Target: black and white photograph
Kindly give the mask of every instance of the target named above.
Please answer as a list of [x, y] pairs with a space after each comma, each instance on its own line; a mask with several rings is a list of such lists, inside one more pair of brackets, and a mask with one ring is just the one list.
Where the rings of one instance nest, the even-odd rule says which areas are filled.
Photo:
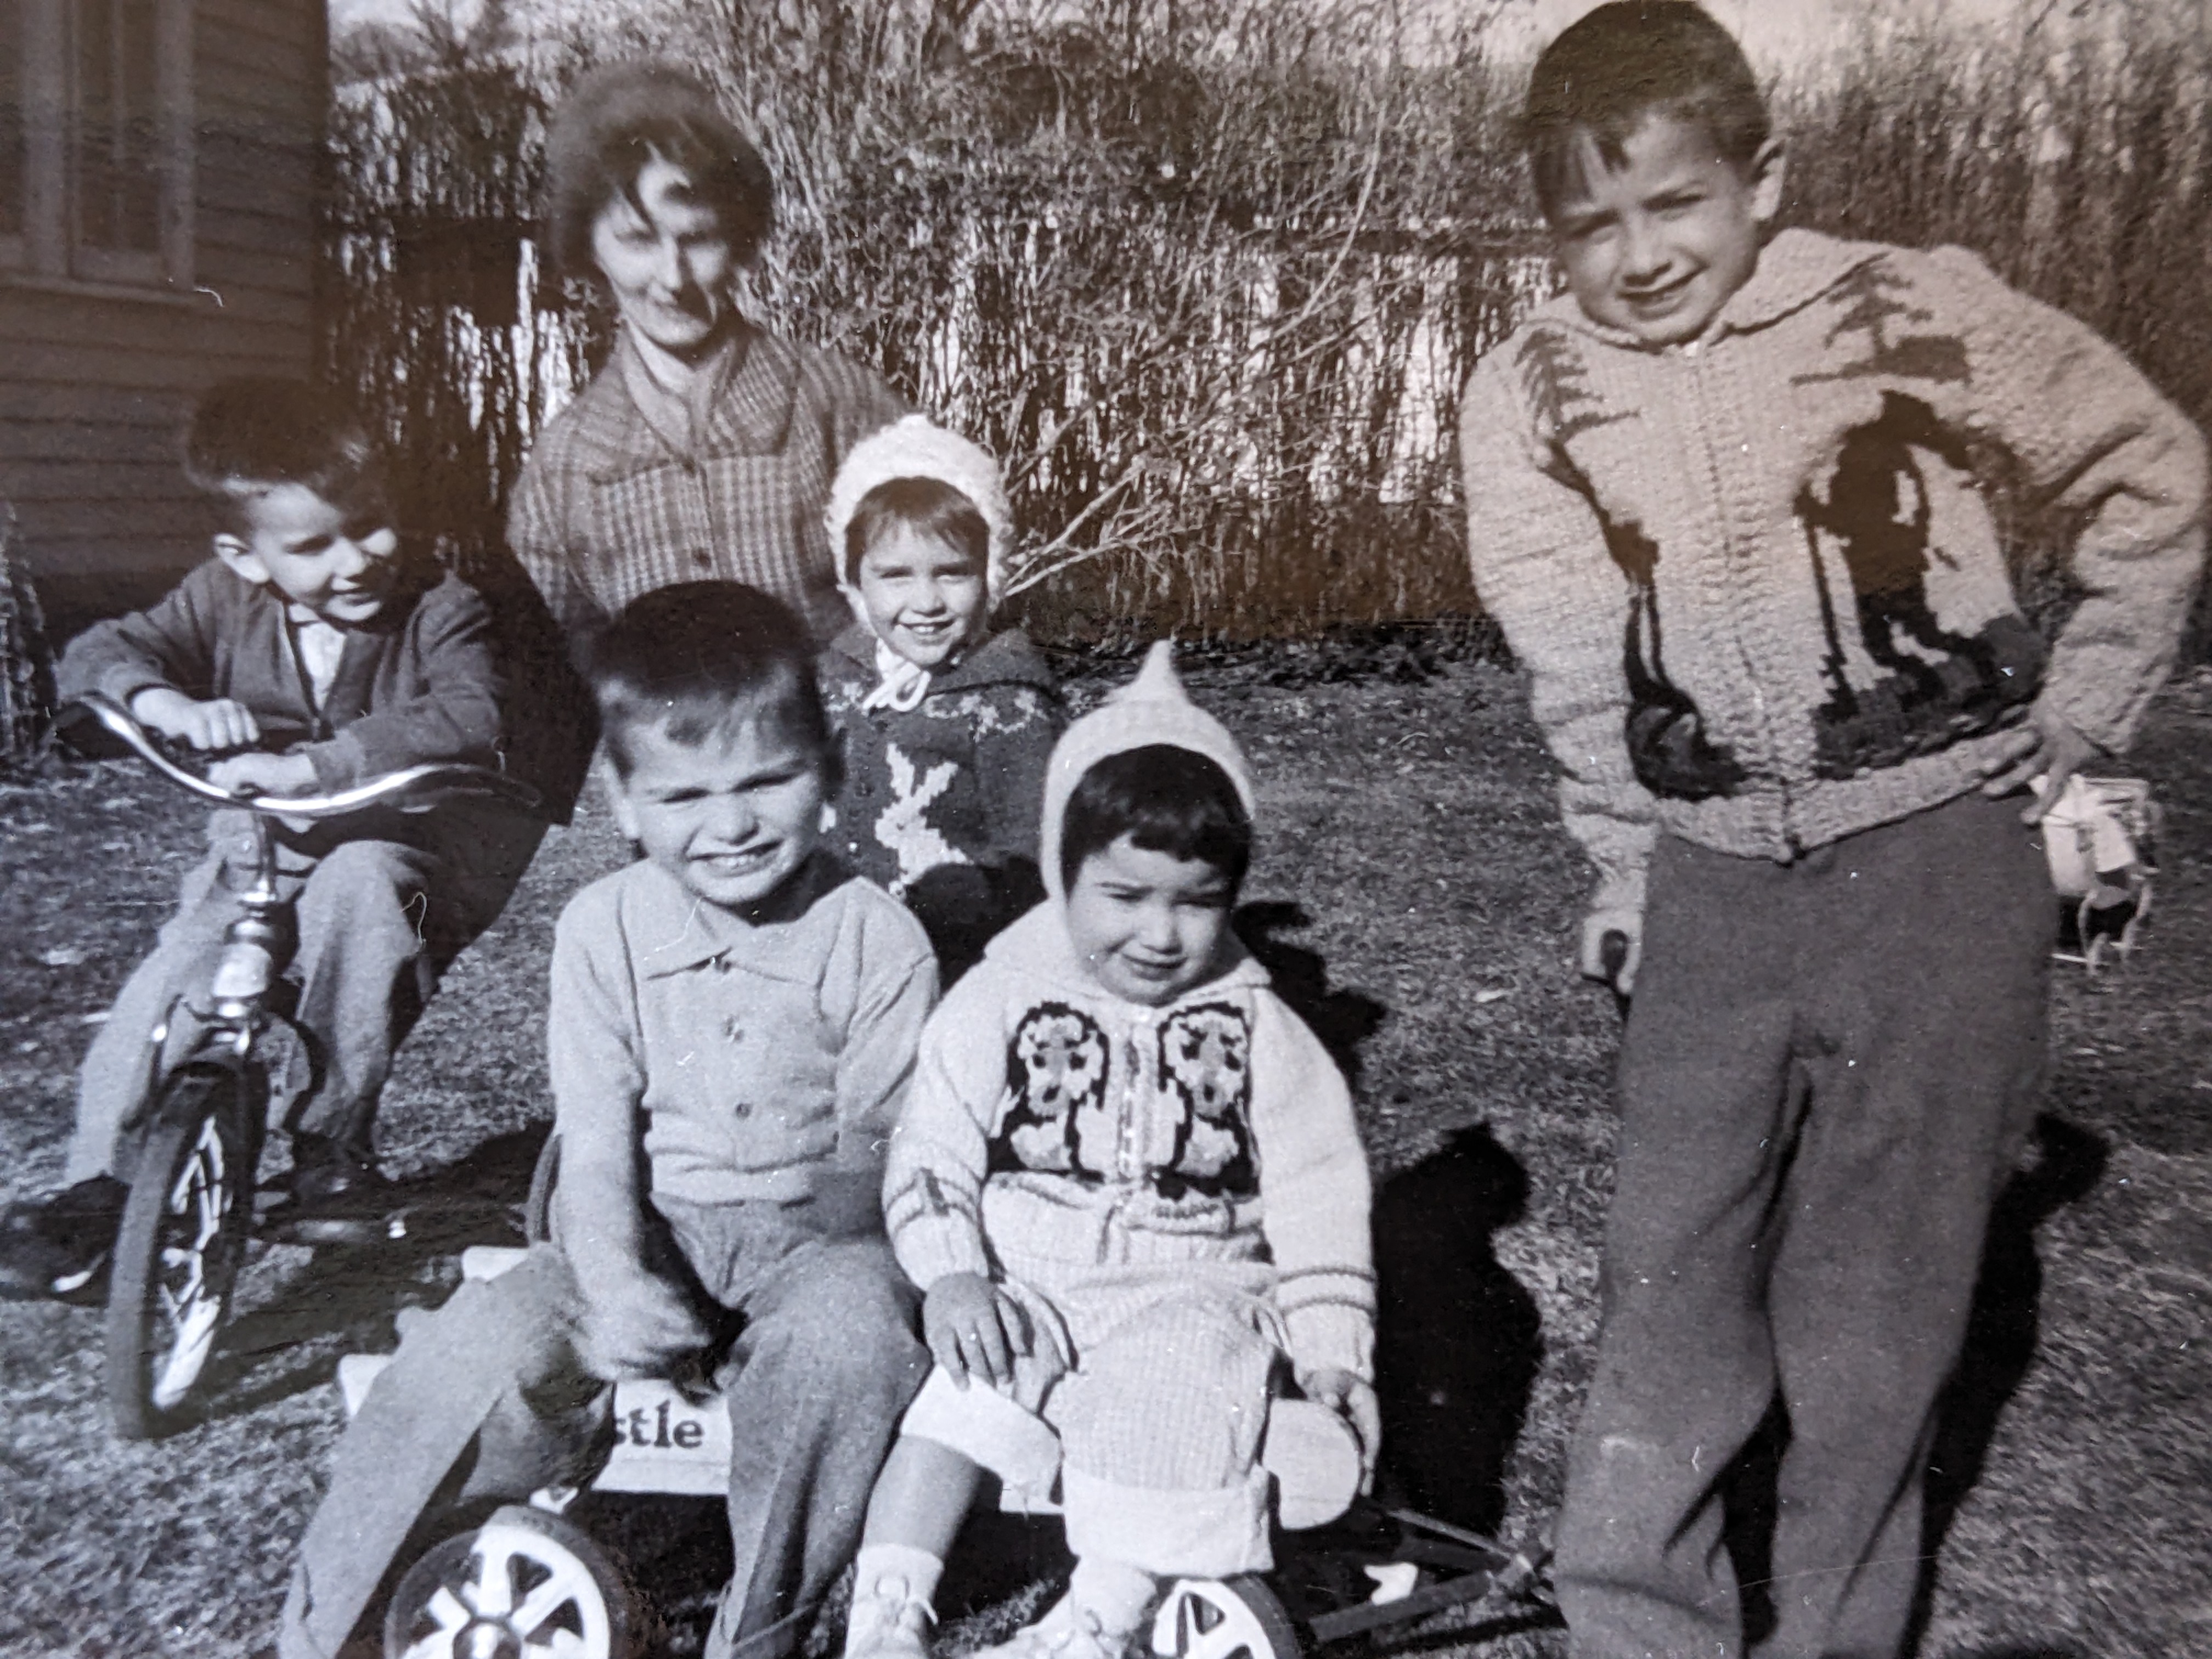
[[2206, 0], [0, 0], [0, 1656], [173, 1659], [2194, 1659], [2212, 1641], [2212, 25]]

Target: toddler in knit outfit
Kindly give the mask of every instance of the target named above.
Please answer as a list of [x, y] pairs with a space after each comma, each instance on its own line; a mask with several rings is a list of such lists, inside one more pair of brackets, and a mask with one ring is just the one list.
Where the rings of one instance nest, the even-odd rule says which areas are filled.
[[1164, 1576], [1252, 1572], [1269, 1566], [1268, 1478], [1256, 1459], [1276, 1371], [1351, 1420], [1370, 1468], [1379, 1431], [1370, 1380], [1374, 1308], [1367, 1171], [1342, 1076], [1313, 1035], [1279, 999], [1228, 925], [1250, 852], [1251, 789], [1243, 757], [1225, 730], [1183, 696], [1163, 643], [1133, 684], [1069, 729], [1052, 756], [1042, 819], [1050, 898], [1001, 934], [931, 1019], [889, 1158], [884, 1202], [894, 1250], [925, 1296], [924, 1331], [937, 1363], [875, 1487], [858, 1566], [848, 1655], [919, 1654], [943, 1558], [984, 1469], [1033, 1492], [1058, 1473], [1075, 1577], [1064, 1600], [992, 1656], [1117, 1656]]
[[[2032, 1119], [2045, 1050], [2045, 970], [2056, 908], [2032, 823], [2082, 764], [2124, 748], [2169, 665], [2202, 559], [2205, 464], [2201, 437], [2116, 351], [2071, 319], [2004, 287], [1976, 257], [1771, 229], [1784, 168], [1756, 82], [1735, 41], [1695, 5], [1629, 0], [1590, 12], [1542, 54], [1528, 93], [1523, 137], [1568, 289], [1483, 358], [1464, 392], [1462, 434], [1474, 581], [1531, 678], [1534, 710], [1563, 772], [1562, 807], [1600, 875], [1582, 945], [1584, 972], [1605, 977], [1613, 934], [1633, 999], [1620, 1061], [1618, 1170], [1605, 1247], [1600, 1348], [1558, 1529], [1558, 1593], [1580, 1659], [1740, 1654], [1746, 1631], [1722, 1512], [1731, 1463], [1778, 1401], [1789, 1422], [1771, 1541], [1770, 1656], [1888, 1656], [1899, 1650], [1922, 1568], [1923, 1478], [1939, 1397], [1960, 1354], [1990, 1209]], [[2002, 477], [2069, 528], [2081, 603], [2049, 647], [2018, 607], [1988, 491]]]
[[732, 1419], [728, 1508], [735, 1571], [705, 1648], [709, 1659], [789, 1653], [856, 1546], [866, 1493], [927, 1366], [913, 1330], [913, 1297], [882, 1233], [883, 1155], [936, 982], [928, 944], [911, 916], [820, 844], [837, 761], [801, 623], [776, 599], [733, 583], [706, 582], [658, 589], [628, 605], [596, 642], [592, 669], [615, 816], [642, 857], [577, 894], [556, 928], [548, 1025], [559, 1156], [551, 1239], [495, 1281], [469, 1285], [408, 1334], [340, 1443], [328, 1494], [305, 1540], [282, 1635], [285, 1659], [336, 1654], [419, 1513], [442, 1491], [461, 1505], [580, 1481], [604, 1450], [612, 1381], [628, 1376], [712, 1373]]
[[[402, 540], [393, 527], [380, 465], [364, 427], [333, 393], [295, 380], [252, 378], [219, 384], [196, 407], [185, 442], [185, 472], [221, 514], [210, 557], [151, 609], [98, 623], [71, 641], [58, 669], [63, 697], [105, 693], [154, 731], [214, 757], [206, 776], [220, 787], [274, 796], [333, 793], [422, 762], [499, 763], [503, 689], [483, 599]], [[323, 823], [273, 826], [278, 895], [295, 908], [295, 1018], [319, 1048], [319, 1066], [301, 1048], [279, 1086], [293, 1158], [290, 1196], [296, 1215], [380, 1213], [386, 1200], [373, 1159], [373, 1120], [392, 1059], [446, 963], [498, 914], [535, 844], [536, 827], [518, 813], [479, 801], [456, 801], [428, 814], [377, 808]], [[195, 1039], [196, 1021], [175, 1015], [180, 998], [203, 983], [257, 866], [258, 842], [249, 815], [222, 808], [210, 817], [207, 855], [185, 876], [176, 911], [121, 991], [84, 1059], [63, 1191], [12, 1208], [0, 1233], [0, 1292], [68, 1296], [94, 1285], [113, 1246], [135, 1163], [156, 1044], [183, 1053]]]
[[838, 802], [837, 845], [849, 866], [906, 902], [929, 933], [948, 982], [970, 965], [993, 935], [1043, 896], [1037, 867], [1036, 813], [1047, 760], [1064, 721], [1056, 679], [1022, 629], [989, 630], [989, 612], [1000, 593], [1012, 517], [994, 462], [980, 447], [918, 416], [909, 416], [856, 444], [836, 477], [825, 516], [842, 590], [856, 620], [822, 653], [818, 665], [826, 706], [844, 732], [846, 781]]

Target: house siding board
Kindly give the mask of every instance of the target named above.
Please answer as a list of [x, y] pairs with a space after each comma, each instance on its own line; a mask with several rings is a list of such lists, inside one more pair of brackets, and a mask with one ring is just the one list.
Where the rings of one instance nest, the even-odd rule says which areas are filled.
[[196, 209], [202, 216], [253, 217], [283, 222], [296, 239], [296, 226], [313, 208], [313, 186], [306, 164], [260, 148], [227, 147], [230, 155], [209, 155], [214, 146], [203, 146]]
[[297, 126], [307, 119], [311, 105], [298, 93], [249, 68], [217, 62], [210, 64], [204, 55], [195, 66], [205, 65], [210, 72], [196, 83], [195, 120], [203, 125], [212, 123], [247, 131]]
[[79, 502], [118, 506], [128, 511], [158, 508], [161, 503], [197, 502], [198, 496], [183, 477], [173, 456], [131, 458], [113, 456], [91, 459], [78, 458], [10, 459], [4, 462], [11, 499], [19, 507], [34, 501], [65, 506]]
[[101, 438], [100, 457], [112, 465], [160, 466], [174, 474], [179, 443], [169, 410], [164, 408], [160, 421], [127, 419], [102, 422], [52, 419], [10, 419], [0, 412], [0, 469], [7, 470], [11, 496], [18, 485], [15, 468], [33, 463], [83, 463], [92, 453], [87, 436], [96, 430]]
[[176, 460], [180, 429], [197, 396], [216, 380], [238, 374], [306, 374], [313, 371], [316, 152], [325, 88], [325, 33], [319, 0], [195, 0], [193, 95], [196, 131], [193, 283], [221, 295], [143, 297], [0, 281], [0, 495], [12, 498], [21, 518], [31, 568], [50, 607], [71, 629], [103, 611], [149, 602], [204, 554], [211, 520], [184, 483]]
[[125, 391], [81, 384], [41, 385], [0, 378], [0, 422], [36, 425], [51, 431], [74, 431], [79, 453], [82, 453], [88, 433], [110, 428], [121, 434], [120, 442], [136, 441], [131, 434], [137, 428], [159, 428], [176, 440], [188, 403], [173, 393]]
[[198, 32], [200, 55], [195, 64], [202, 79], [235, 93], [237, 107], [290, 113], [296, 118], [303, 118], [308, 106], [308, 93], [292, 78], [303, 50], [299, 45], [279, 42], [212, 24], [204, 19]]
[[149, 540], [198, 539], [212, 530], [213, 521], [204, 504], [191, 495], [165, 497], [154, 501], [75, 499], [44, 503], [42, 516], [50, 522], [58, 540], [112, 542], [124, 546]]
[[295, 57], [320, 49], [319, 25], [307, 5], [272, 3], [270, 0], [197, 0], [195, 14], [204, 31], [210, 29], [228, 39], [245, 37], [281, 45]]
[[204, 222], [198, 239], [202, 250], [224, 250], [285, 258], [305, 264], [313, 258], [312, 240], [302, 235], [299, 224], [273, 216], [221, 210], [202, 203], [198, 211]]
[[128, 306], [118, 306], [97, 337], [69, 342], [21, 338], [0, 319], [0, 343], [7, 343], [10, 379], [33, 384], [93, 384], [125, 391], [198, 392], [216, 380], [228, 375], [305, 372], [307, 366], [302, 350], [291, 349], [290, 331], [177, 327], [138, 331]]
[[[46, 355], [9, 364], [9, 377], [51, 380], [56, 374], [33, 365], [67, 362], [77, 351], [124, 350], [188, 356], [210, 355], [284, 359], [294, 357], [307, 338], [310, 319], [303, 289], [287, 293], [243, 284], [232, 292], [179, 299], [110, 298], [37, 289], [0, 290], [0, 342]], [[276, 266], [256, 255], [254, 270], [273, 275]], [[222, 271], [198, 273], [203, 286]]]

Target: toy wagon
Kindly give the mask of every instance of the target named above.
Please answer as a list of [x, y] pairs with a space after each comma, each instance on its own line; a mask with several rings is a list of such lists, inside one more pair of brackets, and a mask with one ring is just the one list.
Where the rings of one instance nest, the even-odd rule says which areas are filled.
[[[1325, 1407], [1282, 1399], [1273, 1404], [1261, 1462], [1276, 1475], [1282, 1566], [1276, 1574], [1171, 1583], [1152, 1625], [1151, 1646], [1159, 1659], [1297, 1659], [1303, 1649], [1496, 1596], [1540, 1614], [1550, 1606], [1537, 1559], [1431, 1518], [1356, 1499], [1359, 1452], [1348, 1428]], [[623, 1571], [566, 1512], [582, 1488], [547, 1489], [434, 1543], [401, 1571], [387, 1607], [383, 1637], [386, 1659], [629, 1659], [637, 1651], [644, 1620]], [[615, 1385], [615, 1444], [587, 1489], [596, 1493], [678, 1494], [720, 1498], [726, 1492], [730, 1452], [728, 1417], [718, 1395], [696, 1395], [663, 1379], [627, 1379]], [[350, 1417], [389, 1358], [350, 1354], [340, 1361], [337, 1381]], [[476, 1246], [461, 1257], [465, 1277], [493, 1279], [522, 1260], [523, 1250]], [[1056, 1513], [1048, 1494], [1006, 1490], [1000, 1507], [1016, 1513]]]

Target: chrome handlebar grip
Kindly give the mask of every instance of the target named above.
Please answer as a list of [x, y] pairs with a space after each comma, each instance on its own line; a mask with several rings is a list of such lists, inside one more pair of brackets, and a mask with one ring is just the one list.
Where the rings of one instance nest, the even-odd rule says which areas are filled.
[[246, 810], [265, 817], [313, 820], [341, 817], [381, 803], [426, 807], [458, 795], [491, 798], [526, 811], [538, 804], [538, 793], [525, 783], [489, 769], [460, 763], [423, 763], [381, 775], [349, 788], [321, 796], [279, 797], [234, 795], [178, 765], [167, 756], [142, 724], [116, 700], [95, 691], [76, 700], [61, 711], [58, 725], [85, 717], [123, 743], [172, 784], [213, 804]]

